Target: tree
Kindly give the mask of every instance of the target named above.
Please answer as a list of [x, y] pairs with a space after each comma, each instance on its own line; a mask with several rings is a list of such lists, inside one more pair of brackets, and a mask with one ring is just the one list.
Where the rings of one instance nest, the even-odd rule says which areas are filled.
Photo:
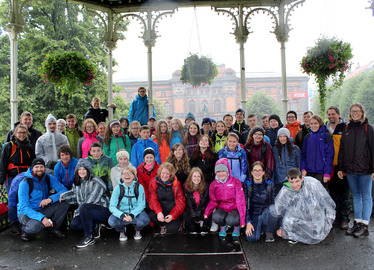
[[265, 114], [276, 114], [280, 115], [281, 114], [281, 110], [279, 105], [275, 102], [273, 98], [262, 92], [256, 92], [249, 100], [247, 104], [247, 112], [251, 114], [256, 114], [258, 118], [260, 118]]

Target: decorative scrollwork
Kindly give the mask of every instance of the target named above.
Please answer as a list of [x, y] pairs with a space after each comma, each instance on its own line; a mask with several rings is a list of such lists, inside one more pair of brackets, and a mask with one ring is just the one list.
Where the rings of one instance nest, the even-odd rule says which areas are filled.
[[285, 11], [286, 15], [285, 20], [285, 24], [288, 26], [289, 30], [293, 30], [292, 29], [290, 26], [290, 17], [292, 16], [292, 12], [297, 8], [304, 5], [305, 0], [301, 0], [293, 4], [288, 4], [290, 5], [285, 6]]
[[250, 24], [250, 17], [252, 17], [256, 15], [261, 13], [270, 16], [273, 21], [273, 29], [272, 33], [276, 33], [275, 32], [279, 24], [277, 14], [278, 14], [278, 10], [274, 7], [265, 8], [263, 7], [258, 7], [260, 8], [255, 8], [250, 10], [247, 14], [245, 18], [245, 22], [248, 29], [251, 29]]

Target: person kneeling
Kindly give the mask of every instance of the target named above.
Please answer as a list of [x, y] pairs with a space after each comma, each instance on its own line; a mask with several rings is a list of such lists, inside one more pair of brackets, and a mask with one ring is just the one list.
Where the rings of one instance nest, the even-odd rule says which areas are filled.
[[135, 224], [135, 232], [134, 239], [139, 241], [142, 237], [140, 231], [148, 225], [150, 221], [148, 214], [145, 211], [146, 202], [144, 188], [138, 181], [134, 180], [136, 177], [136, 172], [135, 168], [131, 166], [132, 167], [123, 167], [121, 174], [121, 181], [114, 189], [111, 198], [109, 208], [112, 214], [109, 218], [108, 222], [110, 226], [114, 227], [120, 234], [119, 241], [127, 241], [126, 230], [126, 226], [130, 224]]
[[293, 244], [299, 242], [310, 244], [317, 244], [326, 238], [332, 227], [335, 217], [335, 203], [322, 185], [320, 181], [312, 177], [303, 176], [298, 168], [292, 168], [287, 173], [288, 182], [284, 182], [284, 185], [275, 199], [275, 204], [270, 207], [270, 214], [276, 217], [283, 217], [281, 227], [277, 232], [277, 236], [290, 240], [289, 242]]

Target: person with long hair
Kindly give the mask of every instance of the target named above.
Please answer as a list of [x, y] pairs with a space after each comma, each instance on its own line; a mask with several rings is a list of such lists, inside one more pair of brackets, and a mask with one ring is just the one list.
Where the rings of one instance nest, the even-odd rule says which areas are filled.
[[344, 130], [341, 139], [338, 160], [338, 175], [341, 180], [346, 174], [350, 189], [352, 190], [354, 214], [355, 219], [353, 226], [346, 231], [346, 235], [353, 235], [356, 237], [362, 238], [369, 235], [368, 225], [371, 217], [373, 203], [372, 198], [372, 182], [374, 178], [374, 130], [373, 126], [369, 124], [365, 114], [365, 109], [363, 105], [359, 103], [353, 103], [350, 107], [349, 122]]
[[156, 225], [160, 227], [160, 234], [164, 235], [167, 233], [177, 233], [181, 228], [183, 213], [185, 209], [185, 199], [182, 186], [175, 176], [175, 171], [173, 165], [168, 162], [164, 162], [159, 169], [156, 177], [151, 180], [149, 187], [149, 206], [151, 210], [149, 214], [151, 221]]
[[[183, 215], [185, 223], [185, 226], [191, 234], [197, 234], [199, 231], [203, 235], [208, 233], [211, 223], [211, 218], [207, 219], [204, 219], [204, 212], [208, 204], [209, 200], [209, 195], [208, 188], [205, 181], [203, 173], [200, 168], [194, 167], [196, 168], [192, 168], [186, 182], [183, 186], [186, 203], [185, 211]], [[200, 224], [202, 221], [202, 227]]]
[[219, 150], [223, 149], [226, 143], [227, 139], [228, 133], [225, 122], [221, 120], [219, 121], [217, 121], [216, 128], [213, 133], [211, 137], [211, 138], [213, 145], [214, 152], [218, 154]]
[[166, 121], [164, 120], [160, 120], [157, 122], [155, 135], [156, 137], [153, 141], [158, 144], [159, 148], [161, 163], [165, 162], [165, 161], [167, 157], [170, 152], [170, 147], [171, 135], [168, 129], [168, 126]]
[[131, 158], [131, 143], [129, 137], [126, 135], [122, 134], [121, 129], [120, 122], [115, 119], [111, 121], [110, 122], [105, 131], [104, 142], [104, 146], [103, 148], [105, 155], [109, 156], [113, 161], [113, 166], [116, 166], [118, 163], [116, 156], [116, 153], [121, 150], [119, 149], [124, 149], [129, 153]]
[[146, 202], [149, 202], [149, 184], [151, 180], [155, 177], [156, 177], [158, 169], [160, 166], [155, 159], [155, 153], [153, 149], [149, 147], [145, 149], [143, 153], [144, 159], [144, 160], [137, 168], [137, 174], [138, 182], [144, 187], [145, 193]]
[[80, 138], [78, 142], [77, 151], [77, 158], [87, 158], [91, 145], [94, 142], [100, 142], [102, 145], [104, 142], [101, 136], [99, 135], [98, 131], [98, 127], [96, 123], [92, 118], [87, 118], [83, 123], [82, 130], [83, 128], [83, 137]]
[[84, 236], [76, 245], [77, 248], [83, 248], [88, 246], [94, 244], [97, 238], [100, 238], [101, 223], [106, 223], [111, 214], [108, 208], [109, 204], [109, 198], [106, 185], [103, 180], [93, 174], [91, 164], [86, 159], [80, 159], [75, 169], [74, 183], [72, 189], [60, 195], [60, 201], [64, 201], [70, 204], [74, 204], [79, 206], [74, 213], [74, 217], [70, 223], [70, 228], [73, 230], [84, 230]]
[[174, 144], [166, 160], [166, 162], [170, 163], [174, 166], [177, 179], [181, 182], [182, 186], [184, 184], [187, 178], [190, 171], [189, 159], [187, 153], [187, 151], [182, 144], [178, 143], [177, 143], [175, 144]]
[[172, 118], [171, 123], [171, 135], [170, 148], [172, 148], [174, 144], [179, 143], [181, 143], [184, 136], [184, 128], [182, 123], [180, 119], [178, 118]]
[[246, 237], [249, 242], [255, 242], [260, 239], [262, 227], [265, 225], [266, 237], [264, 242], [274, 242], [274, 234], [277, 218], [271, 215], [269, 209], [270, 205], [274, 204], [274, 200], [276, 196], [275, 191], [275, 185], [267, 175], [265, 166], [261, 161], [257, 161], [252, 164], [250, 171], [251, 175], [250, 180], [246, 180], [243, 186], [246, 199], [247, 208], [246, 211]]
[[301, 152], [298, 146], [292, 143], [289, 130], [285, 128], [278, 129], [278, 134], [276, 144], [273, 148], [274, 162], [275, 160], [274, 175], [273, 180], [275, 184], [276, 190], [276, 195], [282, 187], [284, 181], [287, 181], [287, 171], [292, 168], [300, 168]]
[[194, 149], [195, 149], [198, 144], [199, 139], [200, 141], [201, 135], [199, 124], [196, 122], [194, 121], [189, 124], [188, 129], [182, 141], [182, 143], [187, 150], [188, 157], [190, 158]]
[[205, 180], [208, 185], [214, 180], [214, 170], [215, 164], [218, 159], [218, 155], [213, 152], [212, 143], [208, 135], [204, 134], [201, 138], [197, 146], [193, 152], [191, 157], [189, 161], [191, 168], [196, 167], [200, 168], [204, 175]]

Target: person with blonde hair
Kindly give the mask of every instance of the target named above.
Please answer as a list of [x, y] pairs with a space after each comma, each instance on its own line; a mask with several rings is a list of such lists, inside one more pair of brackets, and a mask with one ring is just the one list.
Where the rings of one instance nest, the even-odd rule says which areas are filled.
[[83, 123], [82, 130], [83, 128], [83, 137], [80, 138], [78, 142], [77, 149], [77, 158], [85, 158], [87, 157], [92, 143], [95, 142], [99, 142], [103, 145], [103, 140], [99, 134], [98, 131], [98, 127], [93, 119], [89, 118], [90, 119], [86, 119]]

